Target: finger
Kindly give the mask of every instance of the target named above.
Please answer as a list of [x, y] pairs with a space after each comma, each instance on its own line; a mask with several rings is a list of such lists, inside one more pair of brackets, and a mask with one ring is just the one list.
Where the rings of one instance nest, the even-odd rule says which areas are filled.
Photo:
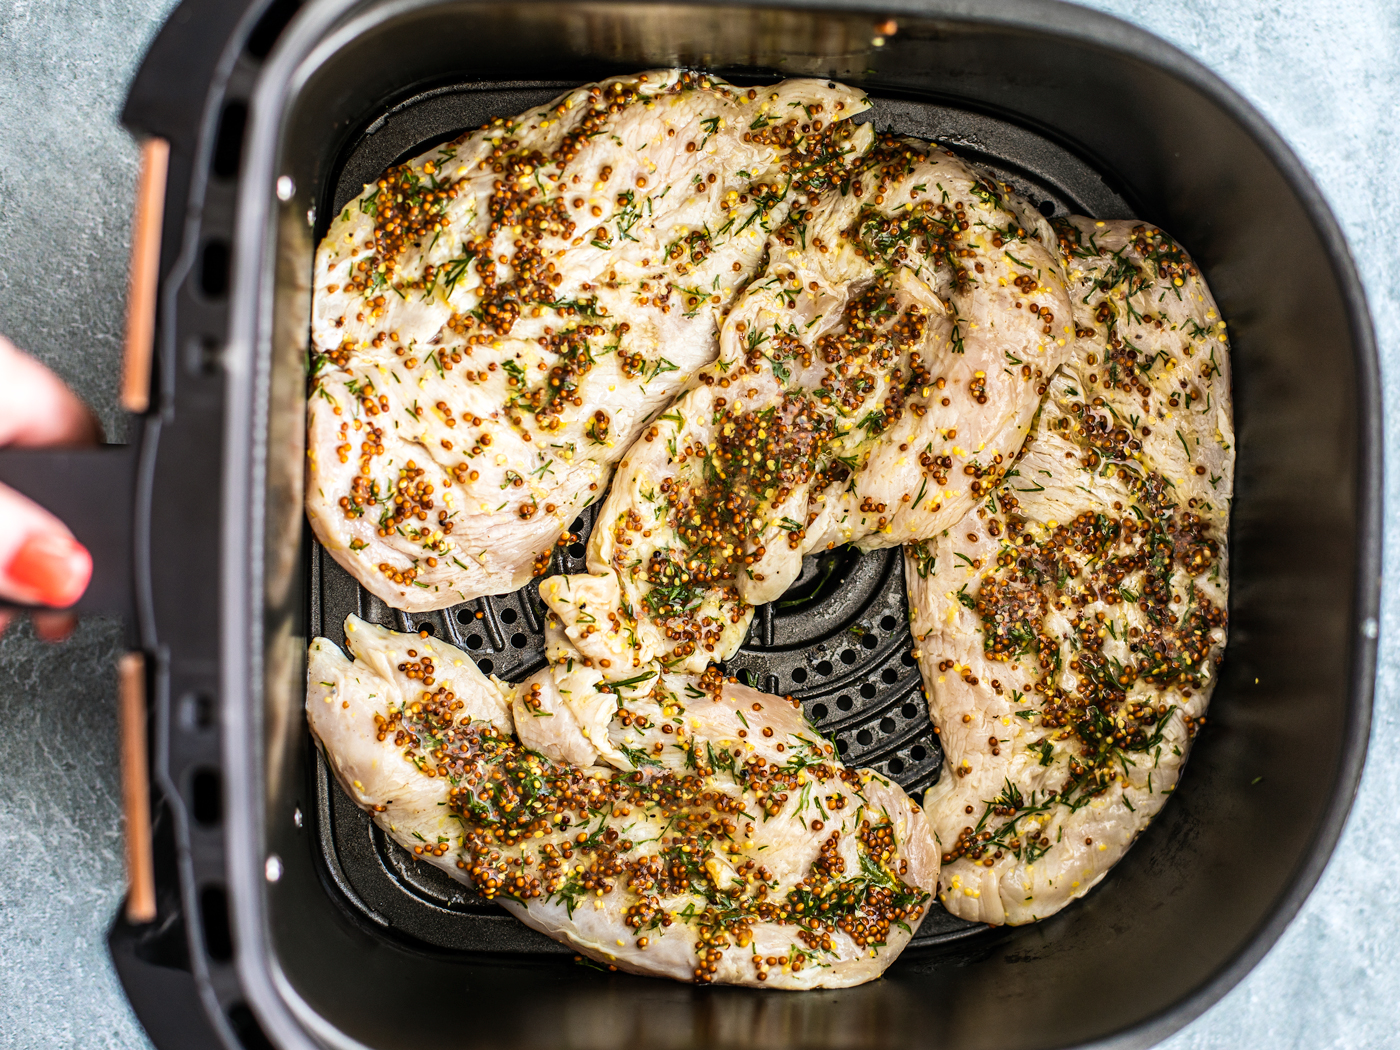
[[46, 511], [6, 486], [0, 485], [0, 597], [21, 603], [45, 605], [61, 608], [72, 605], [85, 591], [92, 574], [92, 559], [87, 549], [77, 542], [64, 524]]
[[[58, 519], [7, 487], [0, 485], [0, 597], [19, 602], [65, 607], [78, 600], [91, 577], [91, 557]], [[92, 444], [100, 438], [100, 428], [88, 407], [54, 374], [0, 336], [0, 373], [6, 380], [0, 387], [0, 445], [31, 446]]]
[[11, 612], [0, 610], [0, 635], [2, 635], [14, 618], [15, 614]]
[[90, 409], [55, 375], [32, 357], [15, 348], [8, 340], [0, 335], [0, 374], [6, 378], [0, 385], [0, 444], [33, 447], [94, 444], [100, 439], [100, 427]]
[[34, 613], [31, 617], [36, 635], [47, 642], [55, 643], [64, 641], [70, 636], [76, 625], [77, 619], [75, 615], [64, 613]]

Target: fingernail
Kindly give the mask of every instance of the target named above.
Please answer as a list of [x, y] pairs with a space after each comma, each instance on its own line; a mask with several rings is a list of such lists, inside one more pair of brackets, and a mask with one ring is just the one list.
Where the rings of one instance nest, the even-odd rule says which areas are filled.
[[92, 574], [92, 559], [86, 548], [66, 535], [48, 533], [34, 533], [29, 536], [12, 558], [5, 570], [7, 580], [25, 599], [60, 608], [69, 606], [78, 600], [86, 589]]
[[76, 625], [77, 619], [74, 615], [57, 613], [35, 613], [32, 618], [35, 634], [44, 641], [51, 642], [61, 642], [67, 639], [72, 633]]

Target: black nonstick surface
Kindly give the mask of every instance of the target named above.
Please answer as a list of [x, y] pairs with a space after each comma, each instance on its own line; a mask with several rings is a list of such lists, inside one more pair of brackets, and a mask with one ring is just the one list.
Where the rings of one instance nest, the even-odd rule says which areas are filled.
[[[917, 797], [941, 775], [943, 757], [912, 652], [900, 549], [865, 552], [843, 547], [807, 556], [798, 579], [781, 599], [758, 609], [740, 651], [722, 667], [747, 685], [800, 698], [806, 713], [850, 766], [875, 768]], [[341, 790], [318, 754], [316, 772], [316, 830], [326, 872], [347, 903], [376, 925], [435, 948], [534, 954], [570, 952], [391, 841]], [[1131, 219], [1135, 211], [1086, 161], [1036, 132], [983, 113], [920, 101], [876, 97], [867, 116], [877, 127], [940, 142], [1007, 182], [1048, 215], [1076, 214]], [[544, 667], [544, 611], [536, 581], [510, 595], [487, 597], [423, 615], [395, 611], [362, 588], [315, 543], [309, 564], [310, 630], [344, 645], [343, 620], [351, 613], [399, 631], [427, 631], [469, 652], [483, 672], [516, 682]], [[494, 117], [513, 114], [554, 98], [570, 83], [494, 84], [438, 88], [399, 104], [369, 125], [344, 154], [318, 231], [385, 168]], [[934, 904], [912, 946], [934, 946], [983, 934], [987, 927], [955, 918]], [[550, 572], [582, 572], [596, 504], [570, 526], [579, 541], [557, 550]]]

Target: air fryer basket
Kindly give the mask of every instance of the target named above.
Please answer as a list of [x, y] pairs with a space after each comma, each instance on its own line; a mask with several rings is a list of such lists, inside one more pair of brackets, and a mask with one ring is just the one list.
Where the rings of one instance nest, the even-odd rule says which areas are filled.
[[[229, 1045], [699, 1047], [1148, 1045], [1208, 1007], [1266, 951], [1311, 888], [1338, 835], [1360, 772], [1369, 717], [1378, 576], [1379, 417], [1374, 349], [1358, 284], [1333, 222], [1294, 159], [1251, 109], [1186, 57], [1114, 20], [1056, 3], [736, 4], [344, 2], [260, 3], [199, 26], [190, 0], [158, 39], [134, 87], [127, 122], [173, 141], [163, 269], [158, 409], [144, 439], [151, 550], [208, 543], [220, 551], [217, 592], [198, 597], [217, 617], [191, 623], [179, 600], [192, 579], [154, 564], [137, 588], [143, 645], [157, 656], [154, 702], [159, 919], [148, 928], [116, 927], [112, 949], [137, 1009], [162, 1047], [197, 1044], [167, 1013], [178, 998]], [[301, 711], [306, 638], [320, 632], [339, 642], [346, 612], [447, 637], [501, 677], [518, 678], [540, 666], [541, 608], [534, 588], [410, 618], [368, 596], [309, 539], [299, 507], [311, 255], [330, 215], [388, 164], [461, 130], [604, 75], [672, 64], [704, 68], [741, 83], [808, 74], [865, 86], [879, 125], [940, 140], [1016, 185], [1047, 212], [1142, 218], [1173, 232], [1200, 263], [1232, 328], [1238, 442], [1230, 644], [1208, 722], [1176, 796], [1109, 878], [1085, 899], [1037, 926], [992, 931], [934, 912], [885, 979], [857, 989], [799, 994], [691, 986], [595, 971], [385, 840], [335, 786], [310, 741]], [[917, 793], [937, 778], [942, 759], [910, 653], [901, 564], [895, 552], [811, 557], [797, 586], [761, 613], [728, 671], [764, 688], [796, 694], [849, 763], [876, 765]], [[173, 98], [195, 70], [210, 83], [207, 97]], [[189, 495], [180, 471], [198, 468], [209, 496]], [[561, 569], [582, 567], [578, 544], [560, 552]]]

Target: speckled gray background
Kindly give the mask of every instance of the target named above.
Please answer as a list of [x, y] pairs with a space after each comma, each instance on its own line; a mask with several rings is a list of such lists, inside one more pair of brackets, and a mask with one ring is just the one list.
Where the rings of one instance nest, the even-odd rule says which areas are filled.
[[[136, 149], [116, 122], [128, 80], [173, 0], [0, 0], [0, 330], [39, 355], [95, 406], [110, 436], [125, 434], [115, 399]], [[122, 893], [112, 665], [121, 636], [115, 624], [92, 620], [62, 646], [43, 646], [24, 625], [0, 639], [0, 872], [0, 1045], [18, 1048], [141, 1048], [149, 1045], [128, 1010], [106, 956], [103, 935]], [[1365, 282], [1382, 350], [1387, 414], [1387, 575], [1394, 571], [1400, 536], [1400, 255], [1391, 239], [1400, 217], [1400, 4], [1391, 0], [1092, 0], [1091, 6], [1137, 23], [1202, 60], [1256, 105], [1301, 156], [1341, 221]], [[1389, 590], [1384, 603], [1372, 750], [1358, 799], [1336, 855], [1296, 921], [1257, 969], [1219, 1004], [1162, 1046], [1171, 1050], [1218, 1048], [1385, 1048], [1400, 1046], [1400, 847], [1392, 816], [1400, 791], [1400, 592]]]

